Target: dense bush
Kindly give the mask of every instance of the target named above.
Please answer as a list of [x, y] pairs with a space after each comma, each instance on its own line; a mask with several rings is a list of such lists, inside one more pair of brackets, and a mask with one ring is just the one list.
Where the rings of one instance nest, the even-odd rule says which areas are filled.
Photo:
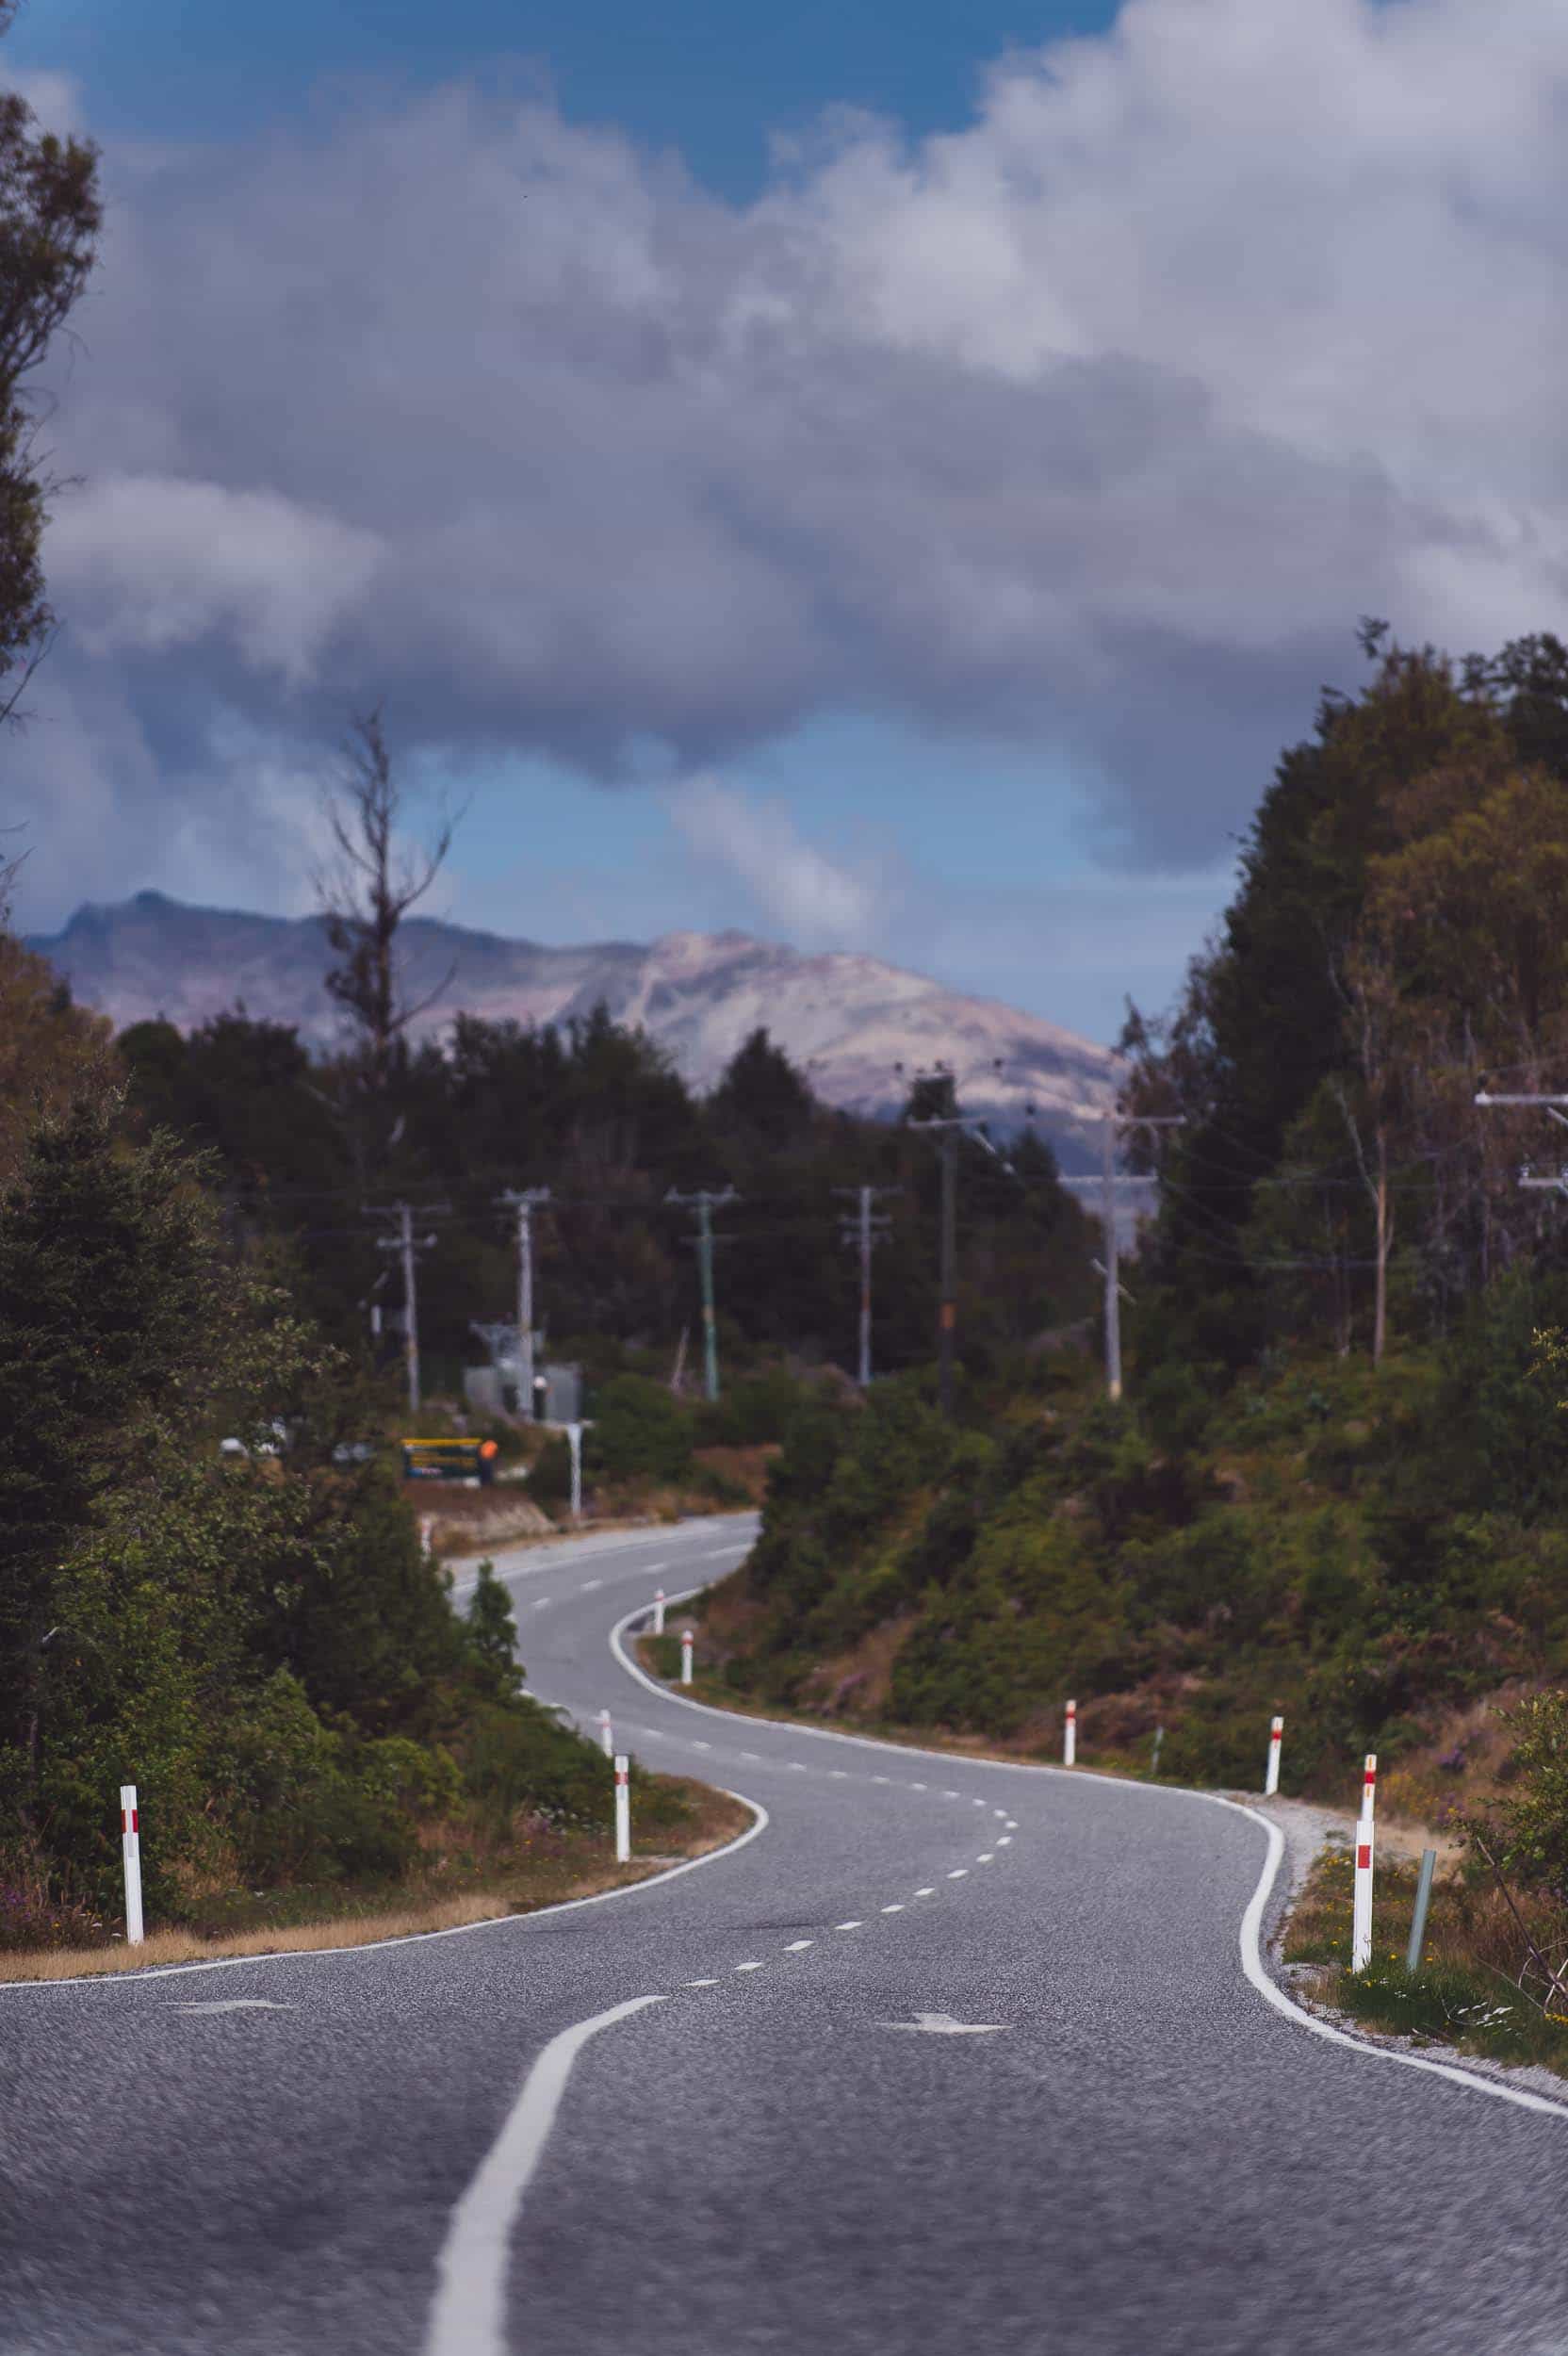
[[593, 1470], [612, 1476], [644, 1476], [665, 1481], [678, 1481], [691, 1470], [694, 1434], [692, 1417], [664, 1384], [632, 1374], [622, 1374], [606, 1383], [596, 1397], [595, 1416], [586, 1439], [585, 1458]]

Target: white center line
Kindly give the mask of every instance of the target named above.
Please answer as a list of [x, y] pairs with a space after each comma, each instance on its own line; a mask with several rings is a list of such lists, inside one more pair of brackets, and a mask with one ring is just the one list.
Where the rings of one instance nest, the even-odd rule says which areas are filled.
[[1012, 1836], [1007, 1833], [997, 1838], [997, 1848], [1011, 1845]]
[[756, 1960], [743, 1962], [733, 1968], [736, 1972], [749, 1972], [765, 1968], [764, 1961]]
[[919, 1781], [913, 1781], [909, 1788], [919, 1791], [925, 1791], [929, 1788], [924, 1782]]
[[954, 1799], [957, 1799], [962, 1795], [956, 1790], [944, 1790], [942, 1795]]
[[916, 1890], [915, 1895], [922, 1898], [926, 1898], [936, 1894], [933, 1887], [923, 1887]]
[[894, 1914], [906, 1909], [901, 1902], [882, 1906], [880, 1911], [884, 1914]]
[[1017, 1820], [1005, 1819], [1006, 1827], [1010, 1832], [1018, 1829]]
[[978, 1808], [985, 1808], [986, 1803], [981, 1799], [976, 1798], [972, 1801], [972, 1805]]
[[872, 1780], [875, 1785], [888, 1785], [890, 1779], [886, 1775], [874, 1775]]
[[960, 1868], [952, 1870], [948, 1874], [947, 1878], [966, 1878], [969, 1869]]
[[840, 1931], [849, 1931], [863, 1926], [860, 1919], [853, 1919], [839, 1923], [834, 1927]]
[[830, 1770], [829, 1774], [830, 1779], [847, 1779], [848, 1771], [841, 1770]]
[[683, 1985], [689, 1988], [700, 1988], [712, 1987], [719, 1984], [716, 1978], [708, 1977], [690, 1980]]
[[761, 1755], [748, 1751], [743, 1750], [739, 1755], [742, 1759], [748, 1762], [760, 1763]]
[[604, 1582], [600, 1579], [596, 1579], [585, 1581], [580, 1591], [584, 1594], [594, 1592], [601, 1587]]
[[808, 1939], [803, 1939], [789, 1943], [785, 1951], [792, 1953], [799, 1953], [810, 1948], [815, 1942]]
[[648, 1994], [624, 2003], [563, 2031], [543, 2049], [530, 2070], [498, 2138], [454, 2209], [437, 2261], [437, 2287], [425, 2341], [425, 2356], [499, 2356], [508, 2345], [505, 2310], [512, 2229], [542, 2155], [579, 2050], [600, 2031], [663, 1999]]
[[808, 1772], [804, 1762], [796, 1761], [789, 1761], [788, 1765], [792, 1772]]
[[707, 1741], [694, 1739], [691, 1746], [700, 1751], [708, 1752], [711, 1750], [712, 1745]]
[[982, 1863], [988, 1863], [995, 1860], [992, 1853], [980, 1853], [975, 1861]]

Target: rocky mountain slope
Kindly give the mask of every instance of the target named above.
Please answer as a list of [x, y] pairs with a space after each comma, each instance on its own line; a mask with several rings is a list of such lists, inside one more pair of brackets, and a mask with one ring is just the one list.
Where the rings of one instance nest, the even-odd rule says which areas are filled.
[[[1092, 1160], [1070, 1108], [1107, 1101], [1116, 1065], [1108, 1050], [995, 1001], [961, 996], [928, 979], [865, 956], [808, 956], [742, 934], [673, 933], [646, 945], [616, 942], [557, 949], [420, 918], [406, 925], [406, 989], [416, 998], [451, 979], [416, 1027], [437, 1033], [457, 1010], [529, 1023], [564, 1023], [603, 1002], [618, 1021], [644, 1025], [696, 1086], [710, 1085], [750, 1031], [764, 1023], [826, 1103], [870, 1115], [895, 1112], [906, 1091], [897, 1072], [944, 1062], [964, 1079], [964, 1105], [1007, 1128], [1018, 1127], [1031, 1104], [1068, 1169], [1088, 1169]], [[75, 997], [106, 1012], [118, 1026], [159, 1015], [186, 1029], [240, 1003], [252, 1016], [287, 1023], [321, 1047], [335, 1039], [337, 1017], [322, 983], [328, 955], [319, 923], [193, 908], [149, 891], [117, 906], [84, 905], [57, 935], [29, 941], [69, 980]]]

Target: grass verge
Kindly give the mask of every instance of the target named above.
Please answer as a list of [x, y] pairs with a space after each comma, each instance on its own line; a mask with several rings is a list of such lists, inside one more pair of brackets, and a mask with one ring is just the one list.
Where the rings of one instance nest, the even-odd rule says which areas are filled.
[[1418, 2046], [1438, 2046], [1508, 2064], [1538, 2064], [1568, 2077], [1568, 2015], [1545, 2013], [1519, 1989], [1515, 1976], [1523, 1941], [1498, 1893], [1459, 1870], [1440, 1874], [1434, 1885], [1423, 1962], [1414, 1972], [1407, 1969], [1406, 1955], [1417, 1878], [1414, 1861], [1379, 1859], [1375, 1890], [1372, 1960], [1360, 1975], [1349, 1970], [1353, 1867], [1349, 1849], [1334, 1841], [1318, 1857], [1295, 1904], [1282, 1943], [1282, 1961], [1310, 1968], [1295, 1976], [1300, 1990], [1380, 2032], [1402, 2035]]
[[0, 1952], [0, 1983], [72, 1979], [179, 1964], [372, 1944], [530, 1912], [635, 1884], [677, 1863], [711, 1853], [744, 1832], [754, 1820], [750, 1809], [711, 1787], [683, 1777], [644, 1776], [634, 1793], [633, 1833], [658, 1845], [623, 1866], [615, 1863], [611, 1834], [596, 1830], [537, 1831], [508, 1857], [492, 1855], [482, 1860], [443, 1859], [441, 1872], [412, 1875], [400, 1884], [352, 1890], [337, 1886], [299, 1887], [269, 1892], [225, 1894], [208, 1901], [190, 1923], [153, 1931], [134, 1950], [122, 1942]]

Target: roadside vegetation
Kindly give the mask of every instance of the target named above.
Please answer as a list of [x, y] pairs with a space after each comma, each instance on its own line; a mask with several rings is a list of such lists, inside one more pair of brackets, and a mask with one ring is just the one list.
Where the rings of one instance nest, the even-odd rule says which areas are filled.
[[[1160, 1208], [1126, 1274], [1127, 1397], [1112, 1403], [1094, 1363], [1042, 1352], [1021, 1379], [970, 1364], [955, 1420], [940, 1419], [922, 1376], [879, 1384], [865, 1403], [818, 1398], [801, 1410], [771, 1475], [761, 1544], [702, 1610], [704, 1673], [712, 1688], [776, 1707], [1059, 1757], [1063, 1701], [1077, 1698], [1081, 1759], [1133, 1771], [1189, 1781], [1257, 1789], [1269, 1716], [1285, 1716], [1283, 1791], [1348, 1807], [1364, 1750], [1380, 1753], [1382, 1810], [1452, 1837], [1464, 1868], [1445, 1899], [1443, 1971], [1503, 1975], [1531, 2037], [1552, 2043], [1555, 1965], [1568, 1948], [1568, 1795], [1560, 1716], [1568, 1676], [1568, 1227], [1556, 1191], [1519, 1186], [1521, 1165], [1560, 1161], [1544, 1112], [1475, 1098], [1561, 1088], [1568, 1054], [1568, 649], [1544, 636], [1461, 664], [1396, 646], [1376, 622], [1361, 632], [1374, 673], [1359, 696], [1326, 693], [1312, 738], [1284, 753], [1243, 851], [1239, 893], [1168, 1018], [1129, 1015], [1127, 1110], [1185, 1124], [1146, 1133]], [[1413, 2004], [1380, 1967], [1357, 2004]]]

